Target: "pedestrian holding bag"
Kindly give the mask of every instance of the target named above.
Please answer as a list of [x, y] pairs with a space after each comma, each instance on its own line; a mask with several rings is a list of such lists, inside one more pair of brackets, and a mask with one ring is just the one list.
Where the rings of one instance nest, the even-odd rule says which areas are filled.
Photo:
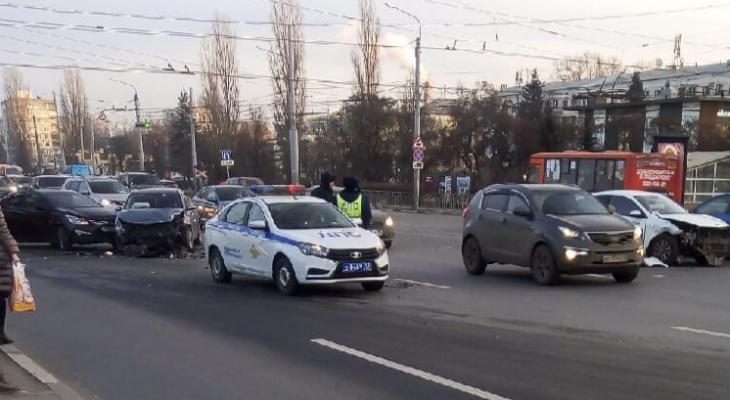
[[12, 294], [8, 300], [10, 304], [11, 311], [16, 312], [31, 312], [35, 311], [35, 302], [31, 290], [30, 285], [25, 273], [25, 265], [19, 262], [15, 262], [13, 265], [13, 277], [14, 281]]

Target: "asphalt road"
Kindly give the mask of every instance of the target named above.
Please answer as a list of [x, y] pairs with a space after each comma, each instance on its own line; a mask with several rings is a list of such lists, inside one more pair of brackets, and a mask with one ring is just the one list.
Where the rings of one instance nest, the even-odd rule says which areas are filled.
[[355, 287], [311, 289], [292, 299], [278, 295], [269, 284], [237, 278], [229, 285], [214, 284], [202, 260], [134, 259], [60, 253], [47, 248], [23, 248], [23, 254], [39, 308], [36, 314], [10, 316], [9, 329], [22, 350], [82, 393], [108, 400], [149, 399], [488, 399], [530, 400], [607, 399], [727, 399], [730, 395], [730, 316], [727, 311], [730, 268], [645, 268], [634, 285], [619, 285], [602, 276], [571, 277], [558, 287], [546, 288], [533, 285], [529, 271], [507, 266], [490, 266], [485, 276], [475, 277], [465, 274], [459, 255], [460, 217], [435, 215], [396, 214], [397, 238], [391, 253], [392, 276], [385, 290], [371, 295]]

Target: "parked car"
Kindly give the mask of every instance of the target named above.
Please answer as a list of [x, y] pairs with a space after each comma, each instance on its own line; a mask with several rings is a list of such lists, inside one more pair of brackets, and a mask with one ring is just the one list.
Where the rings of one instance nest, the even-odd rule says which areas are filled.
[[143, 253], [155, 253], [172, 250], [178, 246], [183, 246], [190, 250], [199, 242], [201, 229], [197, 209], [184, 194], [181, 190], [170, 188], [151, 188], [132, 191], [123, 208], [119, 212], [116, 219], [117, 248], [123, 251], [128, 246], [132, 245], [140, 247]]
[[64, 184], [63, 189], [74, 191], [92, 199], [103, 206], [112, 207], [123, 206], [129, 196], [130, 190], [120, 182], [116, 180], [108, 178], [94, 178], [74, 177], [68, 179]]
[[722, 220], [730, 225], [730, 193], [718, 195], [706, 200], [694, 208], [691, 212], [695, 214], [707, 214]]
[[66, 180], [72, 176], [69, 175], [40, 175], [33, 177], [33, 181], [32, 186], [35, 189], [61, 189], [66, 181]]
[[140, 189], [161, 187], [160, 179], [156, 175], [142, 172], [126, 172], [128, 173], [123, 173], [118, 176], [118, 180], [129, 188], [132, 189]]
[[[395, 222], [393, 216], [387, 213], [380, 204], [371, 201], [371, 207], [372, 217], [369, 230], [379, 236], [384, 242], [388, 250], [392, 247], [395, 237]], [[314, 186], [306, 190], [307, 195], [311, 195], [311, 192], [319, 186]], [[345, 188], [336, 186], [334, 189], [335, 194], [340, 192]]]
[[611, 274], [618, 283], [632, 282], [637, 277], [644, 254], [641, 229], [623, 218], [610, 213], [601, 203], [588, 193], [574, 186], [551, 184], [503, 184], [490, 186], [480, 191], [475, 195], [464, 213], [462, 251], [463, 259], [467, 272], [474, 275], [482, 274], [489, 263], [511, 264], [531, 268], [534, 280], [540, 285], [552, 285], [558, 282], [562, 274]]
[[233, 177], [227, 179], [225, 184], [230, 185], [247, 186], [249, 187], [255, 185], [264, 185], [264, 182], [260, 178], [254, 177]]
[[72, 191], [62, 190], [46, 190], [28, 190], [12, 194], [0, 202], [9, 228], [16, 240], [20, 242], [41, 243], [49, 243], [53, 246], [65, 250], [70, 250], [74, 244], [114, 243], [114, 224], [116, 212], [102, 206], [90, 199]]
[[7, 175], [9, 182], [8, 186], [12, 192], [16, 192], [32, 188], [33, 181], [33, 177], [29, 176], [21, 175]]
[[201, 227], [211, 218], [215, 216], [222, 209], [233, 201], [242, 198], [256, 196], [251, 190], [243, 186], [233, 185], [215, 185], [202, 188], [193, 198], [192, 202], [197, 208], [200, 217]]
[[668, 265], [675, 265], [681, 263], [683, 257], [691, 257], [705, 265], [721, 265], [727, 252], [730, 238], [730, 227], [722, 220], [709, 215], [691, 214], [681, 206], [665, 195], [650, 192], [623, 190], [598, 192], [594, 194], [604, 205], [613, 207], [614, 211], [644, 230], [644, 244], [647, 250], [647, 256], [656, 258]]

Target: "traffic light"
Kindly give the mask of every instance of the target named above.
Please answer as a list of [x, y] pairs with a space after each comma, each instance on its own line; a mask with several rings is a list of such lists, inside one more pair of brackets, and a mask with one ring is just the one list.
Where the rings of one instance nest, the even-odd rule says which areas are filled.
[[150, 122], [143, 122], [141, 123], [136, 123], [135, 126], [136, 128], [140, 128], [149, 129], [151, 128], [151, 126]]

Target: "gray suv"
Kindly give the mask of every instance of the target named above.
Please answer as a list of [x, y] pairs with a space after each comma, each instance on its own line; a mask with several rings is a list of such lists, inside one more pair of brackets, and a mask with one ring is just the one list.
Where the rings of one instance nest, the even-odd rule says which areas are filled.
[[463, 259], [467, 272], [474, 275], [482, 274], [489, 263], [511, 264], [531, 268], [535, 281], [542, 285], [554, 285], [559, 281], [561, 274], [612, 274], [616, 281], [622, 283], [632, 282], [637, 276], [644, 254], [641, 229], [619, 216], [613, 214], [590, 194], [574, 186], [541, 184], [510, 184], [489, 186], [477, 193], [464, 213], [462, 251]]

